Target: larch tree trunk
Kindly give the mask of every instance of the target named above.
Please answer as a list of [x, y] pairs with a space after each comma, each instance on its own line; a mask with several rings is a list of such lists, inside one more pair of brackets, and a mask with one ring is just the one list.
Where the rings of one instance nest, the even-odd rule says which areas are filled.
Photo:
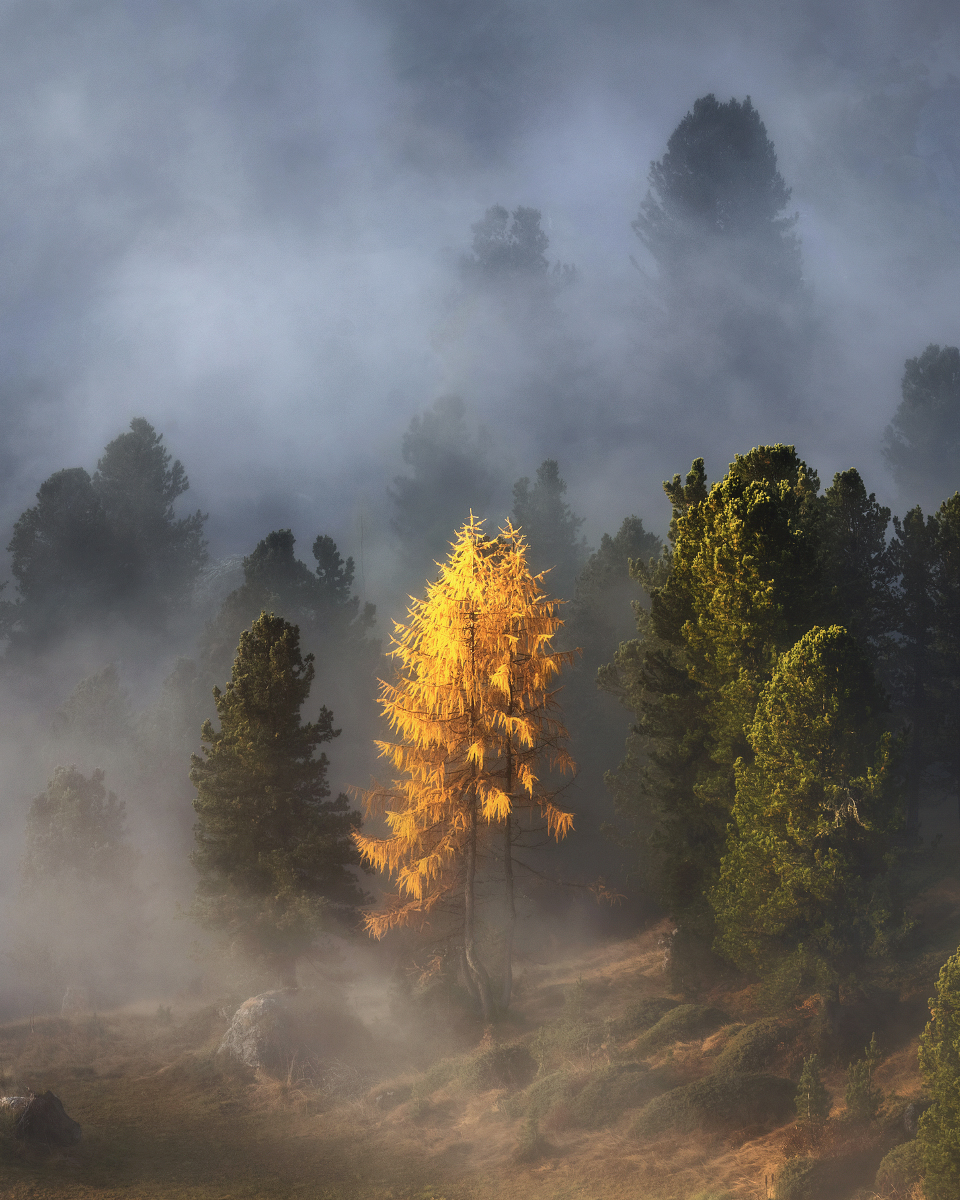
[[471, 797], [470, 824], [467, 846], [465, 869], [464, 898], [464, 952], [470, 975], [479, 995], [483, 1020], [488, 1023], [492, 1017], [492, 1009], [489, 980], [476, 952], [475, 938], [476, 868], [478, 822], [477, 815], [477, 801], [475, 796]]

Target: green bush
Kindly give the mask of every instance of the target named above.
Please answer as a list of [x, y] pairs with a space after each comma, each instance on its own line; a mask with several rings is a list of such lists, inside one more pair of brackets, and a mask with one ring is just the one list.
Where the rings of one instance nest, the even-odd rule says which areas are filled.
[[649, 1054], [660, 1048], [682, 1040], [693, 1040], [705, 1037], [727, 1022], [726, 1014], [716, 1008], [692, 1004], [677, 1006], [669, 1011], [638, 1040], [636, 1050], [641, 1055]]
[[614, 1122], [627, 1110], [640, 1107], [671, 1086], [671, 1075], [666, 1069], [650, 1070], [641, 1063], [623, 1063], [607, 1067], [591, 1075], [561, 1070], [539, 1078], [522, 1094], [506, 1099], [501, 1103], [500, 1110], [510, 1117], [523, 1116], [541, 1121], [562, 1107], [568, 1124], [580, 1128], [600, 1128]]
[[512, 1156], [514, 1163], [519, 1164], [526, 1164], [531, 1163], [550, 1153], [553, 1149], [540, 1133], [537, 1119], [532, 1116], [528, 1116], [522, 1128]]
[[628, 1063], [609, 1067], [588, 1082], [567, 1104], [571, 1125], [583, 1128], [596, 1129], [612, 1124], [627, 1110], [640, 1107], [666, 1090], [662, 1072], [650, 1070], [640, 1064]]
[[921, 1178], [921, 1164], [918, 1146], [915, 1141], [909, 1141], [894, 1148], [882, 1159], [876, 1175], [875, 1186], [877, 1193], [888, 1200], [907, 1200], [914, 1185]]
[[521, 1044], [491, 1046], [482, 1050], [469, 1059], [458, 1074], [458, 1084], [470, 1090], [481, 1091], [493, 1088], [521, 1089], [527, 1086], [536, 1072], [537, 1065], [528, 1048]]
[[820, 1170], [816, 1161], [809, 1158], [798, 1158], [787, 1161], [778, 1173], [774, 1184], [774, 1200], [820, 1200], [821, 1190]]
[[462, 1063], [455, 1059], [443, 1059], [434, 1064], [418, 1079], [413, 1083], [412, 1093], [414, 1100], [420, 1100], [431, 1096], [434, 1092], [450, 1083], [462, 1069]]
[[621, 1018], [614, 1022], [614, 1032], [621, 1036], [642, 1032], [654, 1025], [667, 1013], [679, 1006], [679, 1002], [667, 997], [646, 997], [630, 1005]]
[[599, 1046], [608, 1030], [607, 1024], [586, 1019], [585, 1014], [587, 1000], [586, 989], [582, 979], [578, 979], [570, 988], [566, 989], [564, 1007], [560, 1016], [557, 1020], [541, 1026], [531, 1044], [531, 1051], [539, 1069], [542, 1073], [549, 1065], [585, 1057]]
[[782, 1022], [774, 1018], [766, 1018], [745, 1027], [732, 1036], [716, 1060], [715, 1070], [748, 1073], [761, 1072], [770, 1066], [774, 1053], [783, 1040], [785, 1029]]
[[426, 1098], [449, 1083], [461, 1090], [478, 1092], [494, 1088], [521, 1089], [529, 1083], [536, 1071], [536, 1064], [529, 1050], [521, 1044], [487, 1046], [468, 1057], [443, 1059], [431, 1066], [413, 1085], [414, 1098]]
[[667, 1131], [690, 1132], [703, 1128], [723, 1128], [732, 1129], [758, 1125], [771, 1127], [783, 1124], [794, 1116], [794, 1085], [788, 1080], [765, 1074], [742, 1074], [724, 1071], [675, 1089], [650, 1101], [641, 1113], [635, 1125], [635, 1132], [642, 1136], [656, 1135]]

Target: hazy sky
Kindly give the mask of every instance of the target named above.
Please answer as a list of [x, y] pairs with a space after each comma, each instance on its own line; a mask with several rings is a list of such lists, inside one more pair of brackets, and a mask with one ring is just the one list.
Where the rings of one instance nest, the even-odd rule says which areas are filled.
[[[793, 439], [824, 476], [856, 463], [876, 490], [888, 494], [878, 440], [898, 401], [903, 360], [933, 341], [957, 344], [960, 271], [960, 12], [955, 3], [813, 0], [683, 3], [566, 0], [463, 3], [457, 0], [51, 2], [27, 0], [2, 4], [0, 194], [0, 396], [5, 409], [0, 520], [7, 529], [52, 470], [95, 463], [101, 447], [137, 414], [152, 420], [191, 475], [190, 502], [207, 510], [214, 553], [245, 552], [272, 527], [293, 525], [302, 551], [321, 529], [356, 554], [361, 510], [376, 528], [408, 419], [453, 385], [504, 444], [508, 469], [531, 475], [546, 453], [557, 456], [592, 540], [635, 510], [661, 533], [667, 519], [658, 484], [702, 452], [715, 479], [733, 452], [779, 436]], [[751, 96], [773, 140], [800, 219], [805, 276], [837, 350], [824, 380], [820, 420], [800, 427], [771, 395], [765, 414], [739, 425], [704, 408], [703, 421], [678, 431], [646, 383], [632, 230], [651, 162], [698, 95]], [[580, 335], [584, 422], [556, 425], [489, 383], [472, 391], [443, 334], [444, 301], [454, 281], [448, 252], [467, 248], [471, 226], [492, 203], [540, 207], [554, 258], [578, 264], [582, 283], [562, 300]]]

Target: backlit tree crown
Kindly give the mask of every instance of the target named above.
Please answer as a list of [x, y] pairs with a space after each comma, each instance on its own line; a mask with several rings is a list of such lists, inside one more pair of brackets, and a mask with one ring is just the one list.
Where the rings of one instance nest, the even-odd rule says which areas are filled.
[[355, 835], [364, 860], [396, 877], [399, 894], [366, 919], [370, 932], [379, 937], [393, 926], [413, 923], [458, 888], [471, 827], [501, 825], [519, 808], [537, 811], [554, 837], [561, 838], [572, 828], [572, 815], [558, 808], [542, 785], [541, 769], [567, 772], [574, 766], [563, 745], [567, 733], [557, 716], [552, 684], [571, 653], [550, 650], [550, 641], [562, 623], [555, 603], [548, 602], [526, 563], [526, 541], [508, 522], [496, 537], [488, 538], [473, 515], [460, 530], [437, 581], [428, 586], [426, 600], [413, 600], [407, 624], [396, 623], [391, 654], [400, 664], [396, 681], [381, 683], [381, 704], [397, 740], [378, 742], [380, 752], [399, 773], [393, 783], [365, 794], [368, 811], [384, 814], [391, 835], [381, 839]]

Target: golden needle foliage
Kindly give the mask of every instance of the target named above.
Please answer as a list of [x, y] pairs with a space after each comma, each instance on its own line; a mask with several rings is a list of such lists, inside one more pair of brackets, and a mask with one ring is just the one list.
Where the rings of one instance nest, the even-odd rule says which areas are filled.
[[573, 653], [550, 650], [551, 639], [563, 623], [541, 589], [542, 575], [533, 576], [527, 566], [525, 538], [508, 522], [493, 539], [483, 535], [482, 522], [471, 517], [458, 533], [437, 581], [428, 585], [426, 600], [413, 600], [406, 624], [396, 623], [391, 654], [398, 662], [396, 681], [381, 683], [380, 703], [398, 740], [378, 742], [380, 753], [399, 772], [392, 784], [363, 794], [367, 812], [384, 816], [391, 835], [381, 839], [355, 835], [363, 860], [395, 877], [398, 891], [380, 910], [366, 915], [367, 930], [377, 938], [395, 926], [419, 922], [440, 901], [460, 889], [471, 829], [500, 827], [520, 808], [538, 813], [558, 840], [572, 828], [572, 815], [557, 808], [538, 775], [544, 767], [564, 774], [575, 767], [563, 745], [566, 735], [551, 686]]

